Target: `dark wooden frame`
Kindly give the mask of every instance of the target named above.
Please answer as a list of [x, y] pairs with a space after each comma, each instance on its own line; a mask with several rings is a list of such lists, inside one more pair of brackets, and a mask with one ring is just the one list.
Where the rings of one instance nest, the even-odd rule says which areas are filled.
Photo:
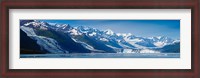
[[[38, 0], [32, 1], [27, 1], [21, 0], [17, 1], [11, 0], [7, 0], [9, 1], [2, 1], [1, 4], [1, 57], [0, 55], [1, 61], [1, 75], [0, 77], [11, 78], [20, 78], [24, 77], [25, 78], [29, 77], [34, 78], [42, 77], [46, 78], [63, 77], [63, 78], [68, 77], [75, 77], [73, 78], [82, 77], [86, 77], [84, 78], [93, 77], [105, 77], [122, 78], [126, 77], [135, 78], [200, 78], [200, 67], [199, 69], [200, 63], [199, 42], [199, 0], [113, 0], [109, 1], [103, 0], [83, 0], [85, 1], [77, 0], [73, 0], [45, 1], [47, 0], [39, 1]], [[61, 69], [63, 70], [57, 69], [51, 69], [39, 70], [29, 69], [25, 70], [19, 69], [20, 70], [14, 69], [10, 69], [8, 68], [9, 64], [9, 47], [8, 49], [9, 43], [9, 9], [192, 9], [192, 52], [192, 69], [188, 70], [184, 69], [170, 69], [166, 70], [160, 69], [122, 69], [124, 70], [116, 69], [111, 69], [113, 70], [105, 69], [100, 69], [102, 70], [94, 69]]]

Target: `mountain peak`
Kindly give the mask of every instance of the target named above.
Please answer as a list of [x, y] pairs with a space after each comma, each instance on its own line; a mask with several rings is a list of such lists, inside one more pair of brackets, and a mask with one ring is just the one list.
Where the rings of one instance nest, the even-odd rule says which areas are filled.
[[68, 24], [63, 24], [62, 27], [63, 30], [69, 29], [70, 27], [70, 25]]
[[83, 35], [81, 33], [76, 30], [78, 29], [72, 28], [73, 29], [69, 30], [69, 33], [72, 35]]
[[117, 33], [117, 36], [127, 37], [132, 36], [134, 36], [130, 33]]
[[[42, 30], [48, 30], [48, 26], [50, 25], [47, 22], [39, 21], [38, 20], [22, 20], [22, 21], [20, 21], [20, 26], [32, 27], [31, 28], [38, 28], [38, 29], [42, 29]], [[21, 22], [23, 22], [21, 23]], [[23, 24], [22, 23], [23, 23]], [[22, 25], [21, 25], [22, 24]]]
[[159, 36], [156, 38], [161, 39], [170, 39], [168, 37], [164, 36]]
[[159, 37], [155, 37], [158, 39], [164, 38], [161, 36], [157, 36]]
[[109, 35], [113, 35], [115, 33], [110, 29], [108, 29], [104, 31], [105, 33]]
[[79, 29], [84, 30], [88, 30], [92, 28], [85, 26], [84, 26], [78, 26]]

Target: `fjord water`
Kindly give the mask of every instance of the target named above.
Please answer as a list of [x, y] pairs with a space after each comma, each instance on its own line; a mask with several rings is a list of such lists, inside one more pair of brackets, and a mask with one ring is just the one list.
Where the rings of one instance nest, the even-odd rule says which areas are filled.
[[180, 53], [71, 53], [67, 54], [22, 54], [21, 53], [20, 58], [180, 58]]

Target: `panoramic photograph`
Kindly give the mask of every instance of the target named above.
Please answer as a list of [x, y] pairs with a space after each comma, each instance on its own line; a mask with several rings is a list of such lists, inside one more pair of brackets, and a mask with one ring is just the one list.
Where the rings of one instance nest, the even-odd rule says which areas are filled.
[[19, 20], [20, 24], [20, 58], [180, 58], [180, 20], [86, 20], [88, 19], [82, 20], [60, 20], [54, 19], [47, 20], [49, 19], [42, 20], [33, 19], [29, 20]]

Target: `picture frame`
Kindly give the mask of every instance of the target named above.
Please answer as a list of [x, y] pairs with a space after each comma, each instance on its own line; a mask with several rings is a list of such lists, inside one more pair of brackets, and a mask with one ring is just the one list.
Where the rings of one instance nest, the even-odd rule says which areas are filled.
[[[200, 77], [199, 73], [200, 69], [199, 64], [200, 66], [199, 57], [199, 0], [167, 0], [159, 1], [151, 0], [147, 0], [137, 1], [139, 0], [131, 1], [127, 0], [123, 1], [119, 0], [103, 1], [98, 0], [96, 1], [87, 0], [83, 1], [79, 0], [71, 1], [72, 0], [62, 1], [47, 1], [43, 2], [39, 1], [14, 1], [10, 0], [8, 1], [2, 1], [1, 4], [1, 77], [10, 78], [26, 77], [35, 78], [39, 77], [44, 78], [49, 77], [47, 78], [62, 77], [60, 78], [72, 77], [76, 78], [77, 77], [83, 77], [87, 78], [89, 77], [93, 78], [94, 77], [98, 78], [99, 77], [126, 78], [131, 78], [135, 77], [140, 78], [153, 78], [157, 77], [162, 78], [198, 78]], [[191, 9], [192, 11], [191, 20], [192, 26], [191, 24], [192, 29], [191, 33], [192, 37], [191, 43], [192, 51], [191, 49], [192, 54], [191, 63], [191, 69], [30, 69], [9, 69], [9, 65], [12, 63], [9, 60], [9, 19], [9, 9]]]

